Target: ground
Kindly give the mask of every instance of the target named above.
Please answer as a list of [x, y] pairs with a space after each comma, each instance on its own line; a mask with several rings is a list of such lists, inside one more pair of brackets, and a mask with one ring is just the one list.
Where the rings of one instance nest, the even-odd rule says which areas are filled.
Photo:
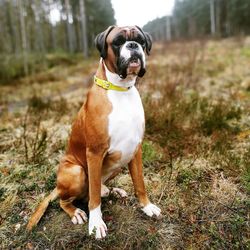
[[[127, 169], [109, 185], [124, 188], [130, 196], [125, 199], [119, 199], [113, 195], [103, 199], [102, 207], [104, 220], [108, 227], [108, 236], [105, 240], [97, 241], [87, 235], [87, 225], [73, 225], [68, 217], [60, 208], [57, 200], [52, 203], [36, 228], [29, 234], [25, 230], [28, 218], [39, 202], [55, 187], [56, 169], [65, 149], [72, 121], [85, 99], [87, 91], [92, 83], [92, 78], [98, 63], [98, 58], [69, 65], [62, 65], [17, 81], [10, 85], [0, 85], [0, 92], [0, 249], [249, 249], [250, 245], [249, 239], [250, 141], [250, 38], [240, 37], [216, 41], [185, 41], [166, 44], [155, 44], [152, 54], [148, 59], [148, 70], [145, 77], [139, 81], [137, 86], [142, 97], [146, 115], [146, 131], [143, 146], [143, 156], [145, 180], [150, 199], [161, 208], [163, 215], [161, 219], [149, 218], [143, 214], [133, 193], [133, 186]], [[79, 203], [80, 207], [87, 210], [87, 204]]]

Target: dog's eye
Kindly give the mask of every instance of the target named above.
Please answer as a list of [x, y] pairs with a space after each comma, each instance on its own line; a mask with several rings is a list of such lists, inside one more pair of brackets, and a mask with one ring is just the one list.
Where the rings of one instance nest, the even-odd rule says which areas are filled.
[[134, 40], [141, 45], [143, 47], [145, 47], [145, 43], [144, 39], [140, 36], [139, 36]]
[[124, 44], [126, 40], [125, 38], [121, 37], [119, 38], [114, 40], [113, 43], [114, 46], [120, 46]]
[[139, 42], [142, 46], [144, 49], [145, 45], [145, 40], [144, 42], [143, 40]]

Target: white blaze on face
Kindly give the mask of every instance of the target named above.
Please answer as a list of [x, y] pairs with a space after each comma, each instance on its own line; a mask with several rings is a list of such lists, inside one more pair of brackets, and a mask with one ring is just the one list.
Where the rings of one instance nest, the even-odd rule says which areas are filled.
[[[130, 50], [127, 46], [130, 42], [131, 41], [126, 41], [122, 47], [121, 46], [120, 56], [124, 58], [126, 61], [130, 59], [131, 57], [131, 55], [133, 51]], [[142, 46], [138, 43], [134, 41], [131, 42], [138, 44], [138, 48], [137, 53], [141, 55], [142, 55], [142, 67], [143, 67], [147, 66], [145, 64], [145, 56]]]

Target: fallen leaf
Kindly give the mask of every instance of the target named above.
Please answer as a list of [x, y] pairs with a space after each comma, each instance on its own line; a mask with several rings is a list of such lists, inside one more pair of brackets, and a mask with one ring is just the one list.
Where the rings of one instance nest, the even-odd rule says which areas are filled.
[[28, 242], [26, 246], [28, 248], [26, 249], [33, 250], [34, 248], [34, 247], [32, 243]]
[[249, 136], [250, 136], [250, 130], [248, 130], [240, 132], [237, 136], [237, 139], [240, 140], [244, 139]]

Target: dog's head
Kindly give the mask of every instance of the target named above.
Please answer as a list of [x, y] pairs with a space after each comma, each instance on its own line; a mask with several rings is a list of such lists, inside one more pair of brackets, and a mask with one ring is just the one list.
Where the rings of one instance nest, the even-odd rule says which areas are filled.
[[115, 26], [111, 26], [106, 30], [96, 36], [95, 42], [96, 46], [110, 71], [117, 74], [124, 79], [129, 75], [137, 75], [141, 77], [146, 73], [145, 65], [145, 52], [149, 55], [152, 45], [152, 40], [150, 35], [137, 26], [119, 27]]

